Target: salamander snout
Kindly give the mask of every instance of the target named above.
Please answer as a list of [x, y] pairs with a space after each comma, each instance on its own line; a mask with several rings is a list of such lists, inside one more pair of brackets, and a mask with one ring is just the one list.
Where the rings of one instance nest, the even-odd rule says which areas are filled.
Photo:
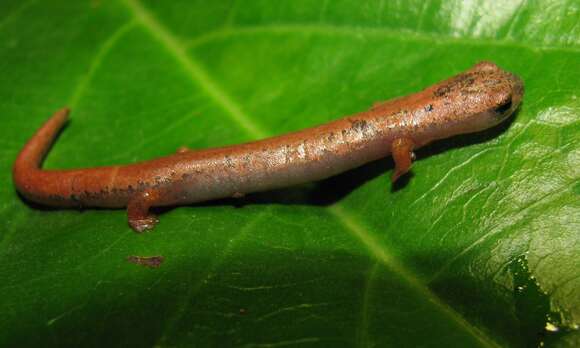
[[[492, 127], [506, 120], [521, 104], [524, 92], [524, 85], [522, 80], [516, 75], [508, 71], [504, 70], [492, 62], [485, 61], [477, 64], [465, 74], [464, 80], [474, 81], [465, 85], [463, 94], [468, 96], [465, 100], [470, 107], [467, 107], [462, 126], [463, 130], [469, 132], [478, 131]], [[466, 91], [476, 92], [474, 94], [468, 93]]]
[[497, 92], [496, 104], [493, 107], [491, 111], [496, 117], [498, 123], [510, 116], [519, 106], [522, 100], [524, 92], [524, 88], [523, 81], [516, 75], [506, 72], [507, 77], [505, 79], [505, 86], [502, 90]]
[[482, 131], [500, 124], [510, 116], [521, 104], [524, 92], [524, 85], [522, 80], [514, 74], [504, 70], [492, 62], [482, 62], [477, 64], [471, 69], [439, 84], [429, 90], [440, 101], [440, 105], [450, 105], [454, 108], [446, 117], [442, 117], [430, 127], [430, 137], [436, 139], [447, 137], [451, 134], [461, 134]]

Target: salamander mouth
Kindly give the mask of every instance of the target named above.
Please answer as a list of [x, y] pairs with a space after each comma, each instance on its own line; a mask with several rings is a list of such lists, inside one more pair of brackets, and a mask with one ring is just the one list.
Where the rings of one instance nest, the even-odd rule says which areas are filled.
[[512, 98], [511, 96], [510, 96], [505, 103], [502, 104], [495, 108], [494, 111], [496, 113], [499, 115], [503, 115], [508, 112], [509, 112], [512, 107], [513, 107]]

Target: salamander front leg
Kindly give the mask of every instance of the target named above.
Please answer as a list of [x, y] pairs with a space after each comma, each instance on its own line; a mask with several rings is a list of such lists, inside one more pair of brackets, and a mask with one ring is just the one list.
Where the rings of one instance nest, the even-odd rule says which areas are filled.
[[395, 164], [395, 169], [392, 175], [391, 180], [393, 183], [400, 177], [409, 171], [412, 165], [412, 162], [415, 158], [415, 154], [413, 153], [414, 143], [410, 138], [398, 138], [393, 141], [392, 146], [392, 156], [394, 160]]
[[129, 200], [127, 207], [128, 222], [131, 228], [136, 232], [140, 233], [153, 228], [159, 221], [156, 215], [152, 214], [149, 210], [154, 203], [157, 195], [149, 191], [145, 191], [136, 195]]

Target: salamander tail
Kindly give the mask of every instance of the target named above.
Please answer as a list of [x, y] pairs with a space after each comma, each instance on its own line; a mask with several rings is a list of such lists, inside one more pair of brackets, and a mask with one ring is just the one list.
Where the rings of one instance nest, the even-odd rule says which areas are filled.
[[52, 145], [58, 133], [66, 123], [70, 111], [69, 108], [63, 108], [55, 113], [34, 135], [23, 148], [19, 154], [13, 166], [13, 180], [16, 187], [21, 193], [26, 190], [33, 180], [34, 176], [40, 169], [41, 164]]

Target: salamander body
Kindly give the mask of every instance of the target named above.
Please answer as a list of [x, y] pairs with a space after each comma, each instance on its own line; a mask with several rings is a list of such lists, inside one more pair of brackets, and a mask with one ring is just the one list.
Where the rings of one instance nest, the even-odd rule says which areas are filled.
[[438, 139], [479, 131], [495, 126], [511, 115], [521, 102], [524, 91], [521, 79], [489, 62], [482, 62], [466, 71], [414, 94], [375, 104], [372, 109], [325, 124], [279, 136], [243, 144], [195, 151], [183, 149], [169, 156], [127, 165], [68, 170], [42, 170], [40, 166], [56, 136], [68, 119], [69, 109], [63, 109], [57, 112], [41, 127], [20, 152], [13, 167], [13, 179], [16, 189], [28, 200], [49, 206], [64, 207], [90, 207], [127, 208], [130, 227], [139, 232], [152, 228], [159, 221], [148, 209], [153, 206], [181, 205], [228, 197], [238, 197], [247, 193], [269, 190], [326, 178], [389, 155], [393, 156], [396, 165], [392, 178], [393, 182], [410, 169], [413, 158], [413, 150]]

